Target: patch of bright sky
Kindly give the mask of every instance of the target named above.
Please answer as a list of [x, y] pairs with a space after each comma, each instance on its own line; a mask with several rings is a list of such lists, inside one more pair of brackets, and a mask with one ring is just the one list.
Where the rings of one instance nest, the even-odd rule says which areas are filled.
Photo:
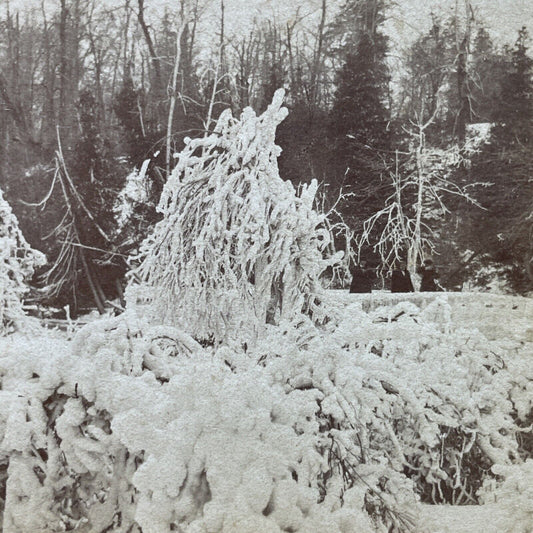
[[[319, 22], [322, 0], [224, 0], [226, 35], [244, 35], [252, 31], [254, 20], [274, 20], [279, 23], [292, 22], [296, 18], [311, 31], [315, 32]], [[460, 14], [464, 13], [464, 0], [392, 0], [393, 7], [389, 9], [385, 30], [390, 38], [391, 56], [401, 56], [414, 40], [429, 29], [431, 24], [431, 14], [452, 15], [457, 6]], [[533, 0], [471, 0], [477, 21], [481, 22], [491, 35], [496, 45], [512, 45], [516, 40], [518, 30], [525, 25], [533, 38]], [[213, 40], [219, 31], [220, 0], [208, 0], [209, 6], [202, 22], [212, 28]], [[345, 0], [327, 0], [328, 21], [333, 20], [336, 13], [343, 4]], [[175, 6], [177, 0], [145, 0], [147, 4]]]
[[[298, 16], [310, 27], [316, 27], [320, 13], [321, 0], [224, 0], [226, 30], [227, 34], [244, 35], [252, 29], [254, 20], [269, 19], [283, 23], [294, 20], [298, 9]], [[429, 28], [432, 12], [441, 13], [453, 13], [456, 2], [463, 11], [463, 0], [395, 0], [390, 11], [386, 29], [391, 38], [393, 47], [401, 49], [407, 46], [417, 37]], [[497, 44], [513, 44], [516, 39], [518, 29], [525, 25], [533, 36], [533, 0], [471, 0], [478, 20], [482, 20]], [[212, 28], [213, 41], [219, 30], [220, 0], [201, 0], [207, 7], [202, 16], [202, 23]], [[160, 15], [166, 7], [170, 11], [178, 11], [179, 0], [145, 0], [147, 18]], [[42, 0], [9, 0], [10, 10], [33, 8], [39, 10]], [[332, 19], [345, 0], [328, 0], [328, 19]], [[124, 6], [124, 0], [96, 0], [97, 5]], [[58, 9], [60, 0], [43, 0], [49, 10]], [[8, 0], [0, 0], [0, 6], [5, 9]], [[138, 1], [130, 0], [130, 5], [135, 8]]]
[[[512, 44], [516, 41], [518, 30], [523, 26], [527, 26], [531, 34], [533, 34], [533, 0], [471, 0], [476, 20], [480, 22], [490, 33], [497, 45]], [[431, 14], [453, 15], [456, 5], [456, 0], [399, 0], [391, 11], [387, 27], [388, 32], [398, 46], [402, 47], [402, 43], [408, 44], [422, 33], [429, 29], [431, 22]], [[464, 3], [459, 0], [458, 5], [459, 14], [464, 14]]]

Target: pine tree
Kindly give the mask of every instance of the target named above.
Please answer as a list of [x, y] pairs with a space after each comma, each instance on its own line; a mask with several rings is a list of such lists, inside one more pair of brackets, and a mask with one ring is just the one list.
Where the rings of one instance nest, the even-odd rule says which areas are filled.
[[389, 76], [384, 62], [386, 51], [386, 39], [378, 33], [374, 40], [369, 34], [363, 34], [355, 52], [347, 55], [345, 63], [338, 77], [338, 85], [331, 114], [331, 129], [336, 136], [342, 138], [349, 137], [349, 145], [367, 145], [374, 148], [386, 147], [388, 141], [387, 128], [389, 113], [386, 104]]
[[146, 136], [145, 125], [140, 114], [143, 104], [143, 93], [135, 88], [128, 68], [124, 74], [122, 86], [115, 99], [113, 108], [121, 126], [124, 138], [126, 151], [131, 161], [135, 165], [140, 165], [146, 155]]
[[492, 182], [492, 186], [480, 191], [479, 200], [486, 210], [479, 213], [466, 213], [464, 219], [464, 234], [468, 239], [468, 247], [490, 262], [496, 263], [506, 269], [508, 281], [515, 290], [522, 291], [532, 290], [533, 284], [533, 206], [531, 200], [533, 196], [533, 184], [530, 179], [533, 172], [533, 82], [532, 77], [533, 61], [528, 54], [528, 33], [523, 27], [513, 49], [507, 51], [506, 71], [502, 78], [501, 96], [494, 102], [496, 123], [492, 131], [491, 141], [472, 164], [471, 181]]
[[492, 122], [495, 118], [495, 108], [501, 96], [503, 77], [505, 73], [506, 65], [505, 57], [496, 50], [488, 32], [482, 26], [478, 31], [474, 40], [472, 54], [472, 84], [471, 82], [473, 118], [475, 122]]
[[388, 105], [389, 91], [389, 74], [386, 62], [387, 46], [387, 38], [380, 32], [379, 25], [382, 20], [380, 12], [382, 6], [381, 2], [369, 1], [362, 6], [369, 8], [358, 12], [356, 21], [359, 27], [358, 40], [354, 48], [347, 43], [344, 53], [345, 62], [337, 77], [337, 87], [330, 116], [329, 132], [332, 146], [330, 171], [334, 174], [331, 178], [337, 188], [342, 187], [355, 195], [350, 202], [343, 207], [344, 215], [355, 226], [372, 212], [374, 206], [379, 204], [384, 193], [380, 177], [386, 169], [386, 163], [390, 156], [391, 135], [389, 129], [390, 110]]
[[52, 259], [50, 268], [42, 275], [48, 291], [48, 297], [56, 303], [71, 304], [74, 315], [79, 304], [84, 304], [92, 298], [99, 311], [103, 314], [105, 301], [115, 296], [117, 292], [117, 281], [123, 277], [126, 265], [120, 253], [116, 253], [115, 233], [116, 225], [113, 211], [126, 171], [121, 160], [117, 155], [116, 138], [112, 137], [115, 131], [104, 128], [98, 113], [98, 105], [92, 93], [87, 90], [81, 92], [78, 104], [79, 120], [79, 141], [71, 148], [58, 134], [58, 148], [55, 158], [56, 167], [48, 197], [41, 202], [46, 208], [61, 217], [52, 227], [48, 226], [49, 238], [52, 243], [50, 254]]
[[533, 123], [533, 85], [532, 78], [533, 60], [528, 54], [528, 43], [529, 37], [527, 29], [524, 27], [519, 31], [519, 35], [514, 47], [510, 52], [510, 61], [509, 70], [503, 81], [501, 96], [496, 117], [499, 127], [495, 133], [498, 140], [509, 146], [517, 144], [524, 145], [532, 141]]
[[446, 114], [449, 107], [448, 99], [444, 95], [444, 89], [451, 85], [450, 72], [454, 57], [453, 44], [453, 37], [449, 24], [440, 19], [434, 18], [432, 26], [428, 32], [417, 39], [410, 48], [406, 60], [406, 73], [403, 77], [400, 115], [405, 122], [414, 121], [420, 121], [424, 123], [434, 116], [432, 123], [426, 133], [430, 142], [437, 144], [450, 137], [450, 133], [446, 131]]

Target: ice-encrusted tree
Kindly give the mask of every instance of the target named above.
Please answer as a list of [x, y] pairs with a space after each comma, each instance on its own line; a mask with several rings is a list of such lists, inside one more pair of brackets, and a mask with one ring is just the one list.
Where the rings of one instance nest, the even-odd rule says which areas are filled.
[[[363, 222], [363, 231], [357, 240], [359, 255], [363, 246], [370, 245], [375, 253], [379, 255], [384, 268], [391, 269], [398, 260], [407, 259], [408, 270], [414, 272], [424, 256], [435, 253], [436, 247], [438, 221], [450, 212], [446, 202], [452, 195], [481, 209], [480, 205], [470, 193], [470, 187], [490, 185], [486, 183], [473, 183], [463, 187], [453, 179], [454, 170], [469, 164], [472, 156], [487, 139], [488, 133], [474, 135], [460, 146], [455, 144], [443, 149], [430, 146], [426, 143], [426, 130], [434, 121], [439, 111], [439, 104], [432, 115], [424, 124], [420, 119], [416, 122], [414, 131], [408, 131], [411, 141], [407, 161], [400, 168], [398, 152], [396, 158], [396, 168], [390, 175], [393, 192], [386, 199], [383, 207]], [[423, 116], [423, 108], [418, 116]]]
[[134, 271], [134, 277], [141, 282], [142, 296], [137, 289], [136, 295], [149, 299], [151, 312], [163, 323], [183, 327], [201, 338], [253, 340], [266, 322], [288, 317], [312, 306], [319, 287], [319, 275], [328, 265], [337, 260], [337, 255], [326, 257], [325, 251], [331, 237], [324, 225], [324, 216], [313, 209], [317, 184], [313, 181], [298, 194], [291, 183], [280, 179], [277, 162], [281, 149], [275, 144], [276, 127], [288, 114], [282, 104], [284, 91], [278, 90], [266, 111], [258, 117], [251, 108], [246, 108], [237, 120], [228, 109], [222, 113], [212, 134], [198, 139], [187, 139], [176, 166], [164, 188], [158, 208], [163, 217], [141, 247], [140, 264]]
[[42, 253], [31, 248], [19, 228], [18, 221], [7, 201], [4, 199], [2, 190], [0, 188], [0, 337], [19, 327], [24, 319], [24, 313], [21, 300], [28, 289], [26, 282], [33, 275], [35, 267], [45, 264], [45, 257]]

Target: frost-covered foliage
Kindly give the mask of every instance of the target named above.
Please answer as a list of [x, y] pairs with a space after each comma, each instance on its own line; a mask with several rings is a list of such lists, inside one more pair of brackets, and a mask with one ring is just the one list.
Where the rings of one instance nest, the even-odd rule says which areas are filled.
[[342, 310], [330, 304], [327, 325], [318, 328], [306, 315], [266, 327], [252, 350], [222, 347], [205, 349], [185, 333], [171, 326], [151, 326], [130, 310], [120, 317], [94, 322], [79, 332], [71, 346], [53, 339], [33, 341], [7, 336], [0, 346], [0, 484], [5, 483], [4, 531], [10, 533], [33, 531], [127, 531], [148, 533], [183, 532], [385, 532], [394, 523], [399, 531], [407, 531], [417, 518], [412, 512], [417, 500], [471, 502], [492, 465], [510, 466], [518, 457], [515, 416], [532, 412], [531, 377], [522, 366], [504, 366], [503, 359], [515, 346], [489, 341], [474, 331], [453, 331], [444, 299], [421, 311], [411, 303], [364, 313], [358, 304]]
[[9, 332], [20, 327], [24, 320], [21, 299], [28, 290], [26, 282], [34, 274], [34, 268], [45, 263], [45, 258], [43, 254], [31, 248], [20, 231], [17, 220], [0, 189], [0, 335], [4, 335]]
[[142, 245], [140, 257], [142, 262], [135, 272], [145, 290], [135, 291], [135, 297], [148, 297], [155, 319], [193, 331], [200, 337], [221, 339], [231, 337], [244, 341], [251, 341], [267, 321], [273, 322], [300, 312], [305, 305], [310, 306], [319, 288], [318, 277], [323, 270], [338, 258], [323, 259], [324, 251], [331, 238], [323, 223], [323, 217], [311, 208], [318, 185], [314, 181], [298, 195], [291, 183], [280, 178], [277, 165], [280, 149], [275, 144], [275, 128], [286, 116], [287, 110], [282, 107], [283, 93], [280, 89], [267, 109], [259, 118], [251, 108], [246, 108], [239, 119], [233, 118], [229, 109], [222, 113], [212, 134], [200, 139], [186, 139], [186, 146], [179, 156], [178, 162], [163, 191], [158, 208], [164, 218]]
[[395, 263], [406, 258], [409, 270], [415, 272], [418, 264], [428, 255], [436, 253], [436, 243], [443, 238], [438, 228], [442, 220], [450, 211], [447, 205], [449, 199], [454, 196], [480, 208], [479, 204], [471, 194], [472, 187], [489, 184], [476, 183], [464, 186], [455, 181], [454, 174], [460, 167], [470, 165], [472, 157], [488, 139], [490, 134], [490, 127], [471, 128], [467, 139], [463, 145], [453, 144], [445, 149], [427, 145], [425, 130], [430, 126], [436, 114], [425, 124], [417, 123], [417, 131], [410, 132], [411, 140], [408, 159], [401, 165], [397, 155], [395, 171], [390, 176], [393, 191], [385, 200], [383, 207], [364, 221], [362, 234], [357, 237], [359, 255], [364, 246], [369, 245], [379, 256], [384, 267], [392, 269]]
[[149, 183], [146, 177], [147, 168], [150, 161], [149, 159], [144, 161], [140, 169], [135, 168], [126, 178], [124, 187], [119, 194], [114, 209], [115, 217], [119, 230], [123, 230], [133, 217], [135, 208], [139, 205], [144, 205], [148, 203], [150, 199]]
[[251, 358], [225, 350], [207, 354], [191, 339], [170, 327], [142, 328], [126, 317], [93, 324], [80, 333], [71, 352], [50, 344], [51, 359], [44, 366], [34, 345], [28, 344], [21, 358], [19, 342], [1, 347], [0, 370], [3, 386], [0, 419], [0, 462], [7, 477], [4, 532], [80, 530], [84, 531], [137, 531], [162, 533], [178, 527], [187, 532], [328, 531], [372, 531], [372, 522], [362, 508], [366, 486], [345, 494], [346, 505], [340, 507], [337, 491], [324, 500], [318, 480], [326, 465], [317, 423], [311, 421], [317, 408], [317, 391], [290, 390], [277, 378], [273, 369], [257, 365]]

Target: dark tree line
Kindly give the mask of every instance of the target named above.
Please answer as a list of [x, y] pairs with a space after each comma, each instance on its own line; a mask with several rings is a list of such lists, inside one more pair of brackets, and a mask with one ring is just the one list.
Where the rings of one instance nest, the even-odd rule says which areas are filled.
[[[285, 87], [290, 115], [278, 130], [281, 176], [297, 183], [316, 178], [323, 184], [327, 201], [333, 203], [341, 191], [347, 193], [338, 210], [356, 234], [365, 219], [381, 207], [392, 186], [389, 176], [413, 159], [412, 124], [430, 122], [425, 134], [427, 143], [442, 149], [468, 142], [474, 124], [492, 123], [490, 142], [464, 164], [450, 171], [461, 185], [490, 181], [492, 185], [475, 189], [484, 211], [451, 200], [452, 211], [438, 223], [439, 249], [444, 260], [459, 267], [450, 269], [450, 287], [482, 264], [500, 265], [517, 290], [531, 289], [533, 251], [531, 189], [532, 67], [527, 29], [521, 30], [514, 46], [497, 48], [467, 0], [453, 17], [433, 16], [430, 30], [417, 38], [403, 55], [400, 67], [391, 68], [391, 46], [382, 26], [389, 14], [387, 0], [346, 0], [343, 4], [322, 0], [311, 17], [301, 5], [288, 21], [258, 20], [246, 35], [228, 31], [224, 1], [181, 0], [174, 10], [160, 10], [150, 0], [126, 0], [110, 9], [96, 0], [60, 0], [53, 9], [42, 3], [22, 11], [4, 10], [0, 16], [0, 185], [13, 205], [30, 244], [46, 252], [54, 269], [46, 279], [53, 287], [56, 303], [83, 303], [92, 297], [101, 308], [105, 301], [120, 294], [120, 283], [127, 268], [126, 258], [157, 218], [154, 206], [172, 165], [171, 153], [182, 148], [183, 137], [203, 135], [223, 109], [230, 106], [236, 114], [249, 105], [262, 112], [278, 87]], [[119, 229], [114, 211], [128, 175], [148, 158], [146, 200], [134, 206], [130, 224]]]

